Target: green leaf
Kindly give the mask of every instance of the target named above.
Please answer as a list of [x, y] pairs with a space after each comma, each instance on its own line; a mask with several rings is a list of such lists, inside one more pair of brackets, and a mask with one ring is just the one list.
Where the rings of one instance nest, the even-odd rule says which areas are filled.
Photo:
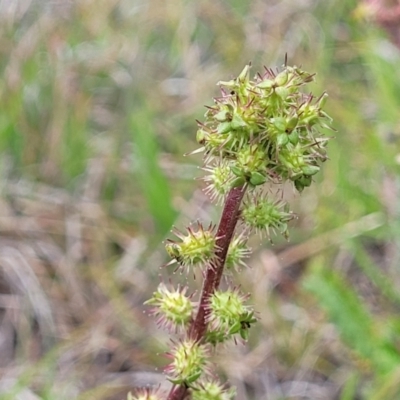
[[192, 375], [185, 380], [185, 383], [188, 384], [195, 382], [201, 375], [202, 372], [200, 371]]
[[301, 168], [301, 169], [304, 174], [304, 175], [308, 176], [312, 176], [319, 172], [320, 168], [319, 166], [313, 165], [306, 165]]
[[241, 329], [241, 325], [240, 321], [236, 321], [230, 328], [228, 334], [231, 335], [238, 333]]
[[137, 110], [129, 116], [129, 125], [132, 138], [137, 150], [136, 155], [137, 170], [140, 177], [137, 181], [138, 189], [139, 187], [146, 199], [148, 210], [153, 218], [160, 236], [168, 232], [175, 219], [176, 213], [172, 206], [172, 201], [169, 184], [159, 164], [159, 151], [154, 127], [152, 123], [154, 119], [149, 109], [143, 107]]
[[288, 72], [289, 71], [285, 70], [281, 72], [276, 76], [274, 82], [275, 80], [276, 85], [281, 86], [285, 85], [287, 83], [288, 79]]
[[231, 120], [231, 116], [229, 112], [227, 110], [223, 110], [214, 115], [214, 117], [217, 121], [222, 122], [230, 121]]
[[353, 374], [347, 378], [345, 383], [341, 391], [340, 400], [353, 400], [356, 398], [357, 386], [359, 379], [359, 378], [358, 374]]
[[373, 261], [370, 256], [360, 243], [352, 242], [351, 245], [352, 252], [359, 266], [363, 272], [370, 280], [379, 290], [381, 294], [391, 301], [392, 301], [400, 305], [400, 295], [396, 287], [395, 282], [387, 274], [383, 272], [379, 265], [376, 265]]
[[289, 141], [289, 135], [285, 133], [284, 133], [277, 135], [277, 146], [280, 147], [286, 145]]
[[268, 89], [272, 88], [275, 83], [274, 82], [274, 81], [266, 79], [266, 80], [263, 81], [256, 85], [259, 88], [264, 89]]
[[325, 309], [346, 343], [362, 357], [370, 360], [373, 364], [376, 371], [382, 373], [387, 373], [397, 368], [400, 363], [400, 357], [395, 346], [384, 337], [379, 335], [379, 331], [375, 326], [373, 318], [355, 292], [337, 272], [319, 266], [318, 268], [314, 268], [304, 282], [305, 288], [314, 294], [317, 298], [320, 305]]
[[286, 132], [291, 132], [296, 128], [299, 119], [297, 115], [294, 115], [287, 120], [286, 125]]
[[234, 179], [231, 184], [231, 188], [239, 187], [244, 185], [246, 181], [245, 180], [243, 177], [239, 177], [235, 179]]
[[243, 176], [244, 174], [242, 169], [234, 165], [230, 166], [230, 168], [232, 172], [235, 176], [243, 178]]
[[219, 134], [224, 134], [229, 132], [233, 130], [232, 129], [231, 122], [223, 122], [218, 125], [217, 132]]
[[273, 121], [273, 125], [277, 128], [278, 131], [283, 132], [285, 131], [286, 127], [286, 119], [282, 117], [275, 117], [277, 118], [273, 118], [272, 123]]
[[248, 126], [247, 125], [247, 123], [242, 119], [240, 115], [236, 114], [235, 113], [231, 122], [231, 125], [233, 130]]
[[288, 137], [289, 141], [294, 145], [297, 145], [299, 141], [299, 134], [298, 130], [293, 130]]
[[250, 179], [250, 183], [254, 186], [256, 186], [261, 185], [265, 183], [267, 179], [264, 175], [258, 172], [253, 172], [251, 175]]
[[275, 88], [275, 93], [283, 100], [285, 100], [289, 94], [289, 90], [285, 87], [279, 87]]

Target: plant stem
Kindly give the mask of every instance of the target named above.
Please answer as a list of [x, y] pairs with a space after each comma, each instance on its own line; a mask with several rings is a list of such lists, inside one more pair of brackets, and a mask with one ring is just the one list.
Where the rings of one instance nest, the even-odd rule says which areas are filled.
[[[218, 288], [220, 283], [227, 254], [240, 214], [240, 205], [246, 190], [245, 186], [237, 187], [231, 189], [226, 199], [217, 232], [215, 256], [206, 268], [206, 275], [203, 285], [197, 314], [188, 331], [188, 336], [197, 341], [201, 341], [206, 331], [207, 325], [207, 317], [209, 313], [207, 307], [210, 297]], [[167, 400], [183, 400], [187, 393], [187, 387], [183, 385], [172, 388]]]
[[187, 395], [187, 388], [186, 386], [182, 384], [183, 385], [175, 386], [173, 387], [170, 392], [168, 396], [167, 400], [184, 400], [186, 395]]
[[199, 342], [205, 333], [207, 325], [207, 317], [209, 312], [207, 309], [209, 298], [219, 286], [227, 254], [239, 216], [239, 208], [245, 192], [245, 187], [241, 186], [236, 188], [231, 189], [227, 197], [221, 217], [216, 236], [217, 237], [216, 244], [215, 258], [209, 264], [206, 271], [206, 276], [203, 285], [200, 302], [196, 316], [189, 330], [189, 336]]

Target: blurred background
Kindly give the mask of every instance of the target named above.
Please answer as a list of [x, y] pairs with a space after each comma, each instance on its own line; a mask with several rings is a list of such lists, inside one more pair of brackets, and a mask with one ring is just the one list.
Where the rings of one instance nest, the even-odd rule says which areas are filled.
[[[268, 399], [375, 400], [400, 399], [400, 203], [400, 5], [399, 1], [311, 0], [287, 1], [197, 0], [0, 0], [0, 398], [13, 400], [126, 399], [127, 392], [139, 386], [165, 384], [162, 369], [168, 362], [164, 355], [170, 339], [145, 312], [144, 304], [162, 279], [185, 283], [185, 277], [173, 274], [174, 267], [159, 269], [167, 260], [162, 241], [169, 237], [172, 224], [183, 229], [191, 220], [216, 221], [221, 210], [202, 193], [201, 155], [183, 156], [198, 147], [195, 141], [196, 119], [202, 119], [204, 108], [218, 93], [216, 82], [234, 77], [252, 60], [254, 74], [265, 66], [281, 67], [287, 53], [288, 63], [318, 74], [316, 82], [307, 88], [317, 95], [329, 92], [327, 111], [334, 119], [334, 139], [329, 144], [329, 157], [316, 184], [291, 200], [299, 219], [292, 223], [290, 241], [252, 239], [253, 254], [246, 268], [233, 278], [250, 296], [259, 317], [246, 344], [228, 345], [213, 354], [221, 377], [237, 387], [238, 400]], [[194, 289], [201, 283], [188, 278]]]

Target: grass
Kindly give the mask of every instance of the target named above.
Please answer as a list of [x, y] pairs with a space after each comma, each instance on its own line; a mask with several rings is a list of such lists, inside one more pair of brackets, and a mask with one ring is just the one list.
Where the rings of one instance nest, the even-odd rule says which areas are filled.
[[164, 1], [82, 0], [74, 2], [0, 2], [0, 182], [1, 186], [0, 243], [0, 280], [1, 334], [0, 386], [1, 398], [78, 399], [124, 399], [127, 392], [137, 385], [165, 383], [161, 371], [166, 362], [161, 355], [166, 337], [143, 312], [143, 302], [156, 287], [161, 275], [172, 275], [172, 271], [158, 268], [166, 261], [161, 242], [173, 224], [182, 227], [195, 215], [207, 223], [215, 213], [196, 180], [199, 156], [184, 157], [195, 145], [196, 120], [217, 93], [215, 82], [235, 76], [250, 59], [256, 72], [262, 65], [281, 66], [286, 52], [290, 63], [318, 73], [316, 92], [326, 90], [329, 94], [328, 109], [337, 131], [329, 146], [330, 158], [318, 185], [296, 198], [298, 218], [289, 243], [279, 241], [272, 247], [265, 242], [250, 260], [251, 270], [241, 272], [241, 286], [250, 293], [261, 320], [246, 345], [235, 346], [215, 355], [223, 373], [238, 389], [238, 399], [383, 399], [400, 397], [398, 292], [400, 283], [398, 270], [400, 230], [398, 221], [400, 76], [398, 71], [399, 51], [378, 26], [357, 17], [358, 3], [335, 0], [305, 3], [281, 2]]

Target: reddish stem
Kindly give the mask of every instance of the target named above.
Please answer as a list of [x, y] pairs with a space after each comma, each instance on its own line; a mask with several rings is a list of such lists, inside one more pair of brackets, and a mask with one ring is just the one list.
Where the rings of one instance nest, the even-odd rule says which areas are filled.
[[[243, 186], [231, 189], [226, 199], [217, 232], [216, 248], [215, 253], [215, 257], [208, 265], [206, 271], [206, 276], [204, 281], [199, 305], [196, 316], [188, 331], [188, 336], [200, 342], [206, 332], [207, 324], [207, 319], [209, 312], [207, 307], [210, 297], [219, 286], [221, 279], [227, 254], [235, 229], [238, 220], [240, 215], [239, 211], [241, 202], [245, 193], [245, 187]], [[184, 384], [172, 388], [168, 396], [167, 400], [183, 400], [187, 394], [187, 388]]]
[[206, 275], [203, 285], [200, 302], [196, 317], [189, 330], [189, 336], [197, 341], [201, 340], [205, 333], [207, 325], [206, 323], [209, 312], [206, 307], [210, 297], [219, 286], [227, 254], [239, 216], [239, 210], [241, 202], [245, 192], [244, 187], [238, 187], [230, 190], [226, 200], [217, 232], [215, 259], [207, 266]]
[[174, 386], [171, 390], [168, 396], [167, 400], [184, 400], [186, 395], [187, 395], [187, 387], [184, 385], [180, 385], [178, 386]]

